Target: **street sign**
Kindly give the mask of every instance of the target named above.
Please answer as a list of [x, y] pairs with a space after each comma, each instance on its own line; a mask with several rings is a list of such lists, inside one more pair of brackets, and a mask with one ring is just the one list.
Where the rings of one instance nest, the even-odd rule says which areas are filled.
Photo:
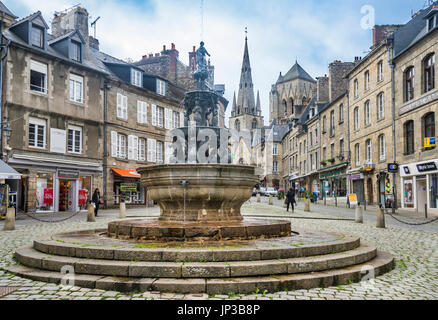
[[399, 165], [396, 163], [390, 163], [392, 164], [388, 164], [388, 171], [391, 173], [398, 173], [399, 171]]
[[424, 139], [424, 147], [427, 148], [431, 148], [436, 146], [436, 138], [434, 137], [429, 137]]

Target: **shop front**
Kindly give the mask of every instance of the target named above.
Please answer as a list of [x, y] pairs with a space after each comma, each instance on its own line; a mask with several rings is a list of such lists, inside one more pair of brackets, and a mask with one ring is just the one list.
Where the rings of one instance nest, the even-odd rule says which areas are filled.
[[365, 178], [363, 173], [351, 173], [348, 177], [352, 189], [350, 193], [358, 195], [357, 196], [357, 198], [358, 202], [363, 203], [365, 202]]
[[434, 159], [432, 160], [408, 164], [400, 165], [401, 189], [402, 208], [414, 210], [418, 212], [424, 212], [426, 209], [431, 212], [438, 213], [438, 159]]
[[29, 212], [75, 212], [87, 210], [87, 204], [91, 199], [93, 193], [93, 189], [99, 186], [98, 180], [102, 178], [102, 166], [98, 163], [88, 163], [68, 161], [61, 163], [45, 159], [46, 161], [36, 162], [34, 159], [17, 157], [18, 158], [11, 158], [9, 162], [13, 168], [22, 174], [22, 178], [17, 187], [17, 205], [18, 209]]
[[321, 182], [323, 191], [323, 197], [334, 197], [332, 196], [341, 197], [347, 197], [347, 175], [346, 171], [348, 163], [343, 164], [327, 168], [320, 169], [319, 178]]
[[141, 183], [140, 179], [141, 175], [134, 170], [130, 170], [118, 169], [113, 168], [112, 170], [114, 175], [114, 205], [120, 204], [122, 200], [127, 204], [136, 205], [146, 205], [146, 194], [145, 189]]

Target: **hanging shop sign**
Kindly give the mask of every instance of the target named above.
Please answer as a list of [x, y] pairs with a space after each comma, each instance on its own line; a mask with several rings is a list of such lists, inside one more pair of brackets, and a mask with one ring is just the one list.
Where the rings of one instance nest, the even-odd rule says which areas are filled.
[[120, 191], [123, 192], [137, 192], [138, 190], [138, 185], [135, 183], [121, 183], [120, 186]]
[[434, 171], [438, 170], [435, 162], [430, 162], [428, 163], [418, 164], [417, 167], [418, 171], [421, 172], [425, 172]]
[[399, 165], [396, 163], [390, 163], [392, 164], [388, 164], [388, 172], [393, 173], [398, 173], [399, 171]]
[[424, 141], [424, 148], [429, 148], [436, 147], [436, 138], [434, 137], [428, 137], [430, 138], [425, 138]]

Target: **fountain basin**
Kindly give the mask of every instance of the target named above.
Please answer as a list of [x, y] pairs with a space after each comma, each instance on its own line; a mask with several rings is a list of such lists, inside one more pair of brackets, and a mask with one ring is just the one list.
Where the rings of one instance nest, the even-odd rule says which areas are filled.
[[[179, 222], [239, 222], [243, 220], [241, 213], [241, 206], [251, 198], [253, 188], [260, 179], [256, 173], [257, 167], [223, 164], [170, 164], [166, 165], [151, 166], [137, 170], [142, 176], [142, 184], [147, 188], [150, 199], [158, 202], [161, 210], [160, 221]], [[188, 187], [183, 187], [180, 181], [189, 181]]]

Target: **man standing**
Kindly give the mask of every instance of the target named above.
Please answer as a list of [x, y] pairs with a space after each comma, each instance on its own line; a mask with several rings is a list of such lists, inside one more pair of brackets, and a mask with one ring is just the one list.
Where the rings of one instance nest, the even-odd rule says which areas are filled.
[[289, 207], [291, 203], [292, 208], [292, 212], [294, 212], [294, 204], [296, 203], [295, 200], [295, 190], [292, 188], [290, 188], [286, 196], [287, 200], [287, 211], [289, 211]]

